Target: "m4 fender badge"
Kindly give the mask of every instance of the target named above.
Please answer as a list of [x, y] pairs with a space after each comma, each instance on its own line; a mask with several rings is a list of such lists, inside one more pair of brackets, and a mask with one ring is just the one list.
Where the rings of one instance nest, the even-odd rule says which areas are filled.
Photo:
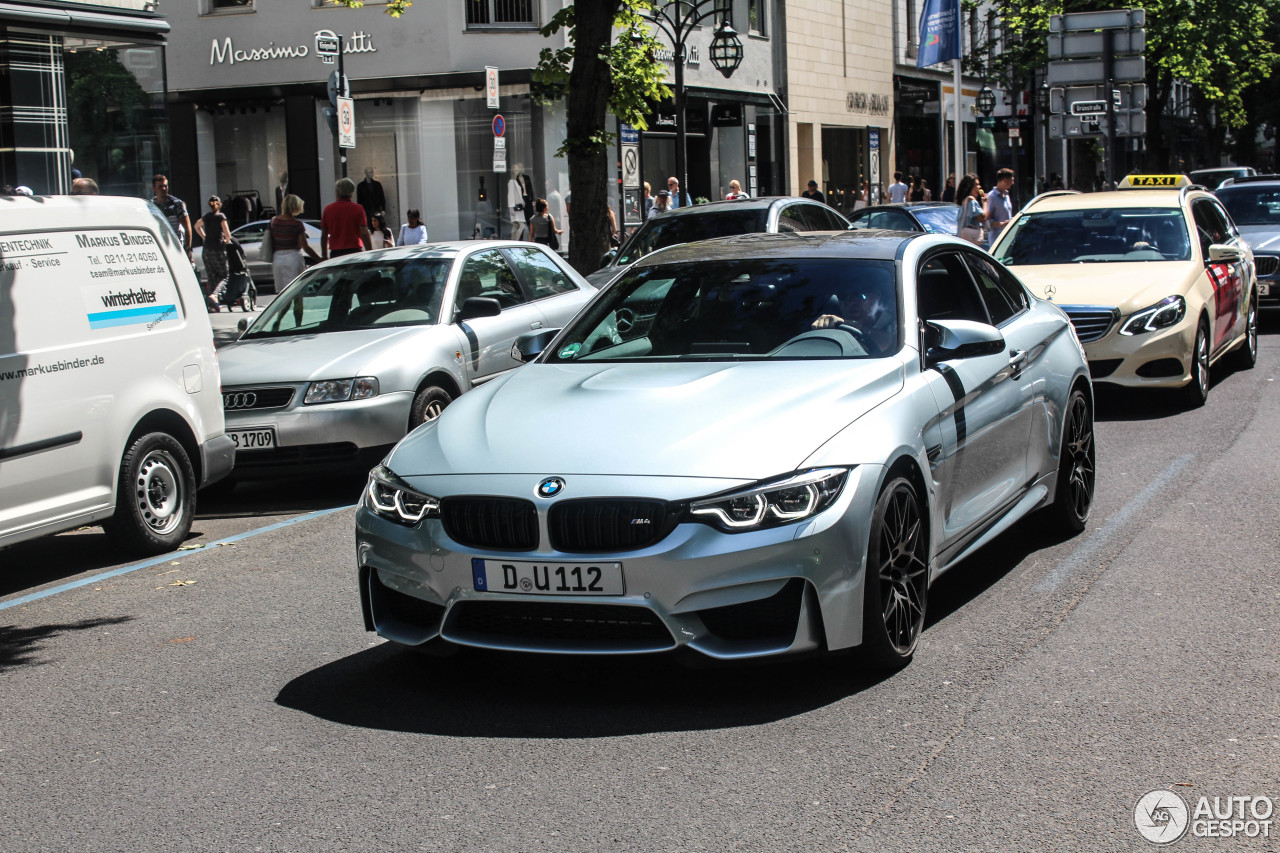
[[564, 479], [557, 477], [550, 477], [541, 481], [536, 488], [536, 493], [539, 497], [546, 498], [552, 498], [558, 496], [564, 489], [566, 485]]

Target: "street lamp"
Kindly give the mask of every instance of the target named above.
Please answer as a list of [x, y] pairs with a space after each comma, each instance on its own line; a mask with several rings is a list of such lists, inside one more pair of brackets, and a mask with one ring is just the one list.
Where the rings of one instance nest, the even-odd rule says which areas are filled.
[[[673, 51], [677, 138], [676, 153], [676, 172], [681, 184], [681, 192], [688, 194], [686, 144], [686, 94], [684, 80], [684, 68], [686, 60], [686, 41], [693, 31], [704, 22], [713, 18], [722, 11], [722, 3], [718, 0], [668, 0], [659, 4], [653, 9], [651, 21], [671, 40]], [[711, 62], [726, 78], [732, 75], [742, 61], [743, 49], [741, 42], [727, 20], [723, 20], [715, 33], [711, 47]]]
[[996, 98], [994, 93], [985, 83], [983, 87], [976, 96], [976, 104], [977, 108], [985, 117], [989, 117], [993, 111], [996, 105]]
[[716, 68], [728, 79], [741, 64], [743, 57], [743, 46], [734, 29], [730, 25], [726, 19], [717, 29], [712, 42], [710, 51], [712, 65]]

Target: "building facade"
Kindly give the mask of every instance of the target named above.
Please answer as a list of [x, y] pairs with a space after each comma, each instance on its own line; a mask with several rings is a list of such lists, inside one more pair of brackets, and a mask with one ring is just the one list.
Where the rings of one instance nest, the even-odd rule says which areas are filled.
[[[521, 234], [526, 198], [545, 197], [560, 226], [565, 228], [571, 193], [566, 160], [555, 155], [564, 140], [564, 101], [542, 106], [531, 95], [532, 72], [542, 48], [564, 46], [564, 32], [547, 40], [537, 31], [562, 5], [554, 0], [446, 0], [413, 6], [398, 20], [385, 15], [377, 2], [353, 10], [314, 0], [191, 0], [165, 7], [171, 25], [168, 102], [175, 150], [171, 178], [175, 193], [190, 198], [227, 197], [232, 221], [256, 218], [277, 209], [284, 193], [295, 193], [305, 201], [304, 217], [318, 217], [344, 167], [329, 117], [337, 66], [324, 64], [316, 52], [316, 33], [328, 29], [343, 39], [345, 73], [354, 103], [355, 147], [345, 150], [347, 174], [357, 182], [357, 198], [370, 212], [381, 211], [394, 231], [411, 208], [419, 209], [432, 239], [504, 237]], [[743, 65], [726, 81], [706, 60], [714, 27], [707, 25], [692, 35], [686, 73], [689, 107], [690, 191], [711, 198], [735, 176], [747, 183], [748, 164], [760, 161], [761, 146], [750, 156], [759, 106], [771, 103], [756, 86], [773, 78], [768, 35], [746, 35]], [[642, 140], [643, 178], [661, 188], [674, 169], [674, 135], [660, 108]], [[760, 0], [734, 0], [725, 11], [746, 22]], [[498, 68], [498, 108], [489, 107], [486, 67]]]
[[94, 179], [104, 193], [149, 197], [151, 176], [168, 161], [168, 136], [165, 118], [165, 38], [170, 26], [156, 13], [154, 0], [79, 0], [73, 3], [10, 0], [0, 5], [0, 184], [28, 187], [38, 195], [69, 193], [72, 178], [82, 176]]
[[867, 0], [793, 0], [785, 4], [786, 30], [786, 84], [789, 161], [787, 192], [798, 195], [812, 178], [818, 183], [830, 205], [850, 213], [864, 182], [874, 202], [893, 169], [893, 11], [891, 5]]

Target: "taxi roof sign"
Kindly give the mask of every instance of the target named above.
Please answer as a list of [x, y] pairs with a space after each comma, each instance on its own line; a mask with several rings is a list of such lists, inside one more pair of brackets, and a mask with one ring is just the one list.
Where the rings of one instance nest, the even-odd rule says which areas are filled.
[[1186, 175], [1143, 175], [1133, 174], [1125, 177], [1118, 185], [1117, 189], [1178, 189], [1194, 185]]

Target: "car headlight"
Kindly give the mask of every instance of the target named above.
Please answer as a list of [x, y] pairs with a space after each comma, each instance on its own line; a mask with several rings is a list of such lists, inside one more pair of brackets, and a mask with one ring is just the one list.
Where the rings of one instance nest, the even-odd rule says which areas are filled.
[[352, 379], [313, 381], [307, 389], [304, 399], [304, 404], [315, 404], [339, 402], [372, 398], [379, 394], [379, 383], [377, 377], [359, 377]]
[[784, 525], [815, 515], [830, 506], [838, 496], [847, 478], [848, 468], [826, 468], [801, 472], [783, 479], [769, 481], [741, 490], [692, 502], [689, 510], [692, 520], [709, 523], [726, 532], [742, 532]]
[[1168, 297], [1156, 304], [1133, 314], [1123, 325], [1120, 330], [1121, 335], [1131, 336], [1154, 331], [1175, 325], [1184, 318], [1186, 310], [1186, 303], [1183, 297], [1177, 295]]
[[405, 526], [414, 526], [424, 518], [439, 517], [439, 499], [414, 490], [384, 465], [379, 465], [371, 471], [365, 498], [365, 505], [377, 515]]

